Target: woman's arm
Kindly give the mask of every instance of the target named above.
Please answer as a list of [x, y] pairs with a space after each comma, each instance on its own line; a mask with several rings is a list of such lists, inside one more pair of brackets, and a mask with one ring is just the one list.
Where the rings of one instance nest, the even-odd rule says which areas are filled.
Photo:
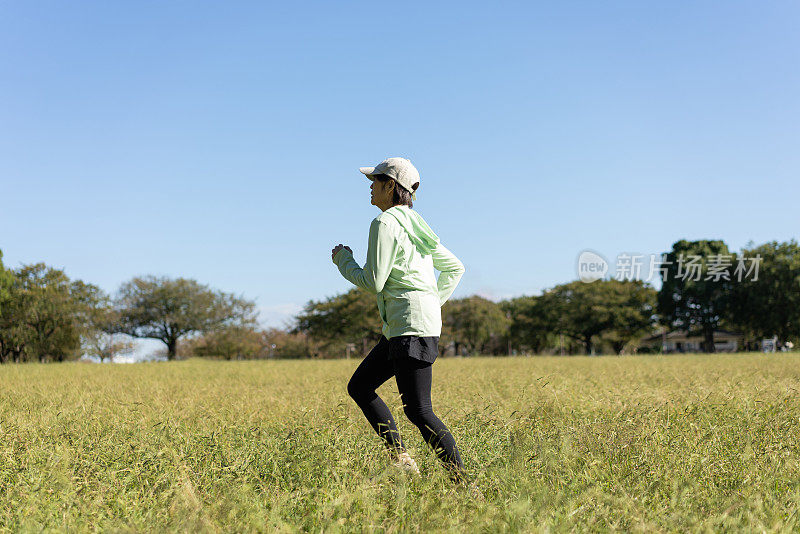
[[385, 222], [375, 219], [370, 226], [367, 255], [367, 260], [362, 270], [354, 259], [350, 250], [345, 248], [338, 251], [333, 257], [333, 261], [339, 269], [343, 277], [355, 285], [373, 293], [381, 292], [392, 269], [397, 252], [398, 242], [392, 230]]
[[439, 242], [436, 248], [432, 251], [433, 265], [440, 273], [437, 284], [440, 301], [440, 305], [443, 305], [451, 296], [465, 271], [464, 265], [459, 261], [457, 257]]

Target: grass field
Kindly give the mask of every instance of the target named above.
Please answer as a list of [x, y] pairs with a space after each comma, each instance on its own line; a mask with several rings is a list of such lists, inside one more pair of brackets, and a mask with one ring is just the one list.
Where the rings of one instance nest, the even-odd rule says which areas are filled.
[[360, 360], [219, 362], [195, 360], [131, 365], [33, 364], [0, 366], [0, 531], [270, 531], [379, 532], [456, 530], [493, 532], [615, 530], [651, 531], [800, 530], [800, 354], [744, 355], [494, 358], [439, 359], [434, 366], [433, 409], [453, 432], [468, 470], [473, 471], [486, 497], [484, 503], [471, 500], [468, 492], [456, 491], [415, 428], [404, 417], [393, 379], [378, 391], [390, 407], [423, 475], [416, 479], [391, 469], [376, 435], [346, 392], [346, 383]]

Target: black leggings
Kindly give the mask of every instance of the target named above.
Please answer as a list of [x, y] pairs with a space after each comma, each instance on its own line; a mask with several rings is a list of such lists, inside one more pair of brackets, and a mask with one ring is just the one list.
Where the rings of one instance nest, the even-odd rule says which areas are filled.
[[388, 449], [399, 453], [406, 450], [391, 413], [384, 401], [377, 395], [376, 389], [390, 378], [395, 375], [405, 415], [420, 431], [423, 438], [433, 449], [453, 478], [457, 480], [464, 474], [464, 466], [454, 439], [447, 427], [433, 412], [431, 400], [432, 364], [427, 362], [409, 357], [389, 358], [388, 341], [383, 335], [380, 341], [370, 352], [355, 371], [347, 386], [348, 393], [359, 406], [374, 429], [383, 440]]

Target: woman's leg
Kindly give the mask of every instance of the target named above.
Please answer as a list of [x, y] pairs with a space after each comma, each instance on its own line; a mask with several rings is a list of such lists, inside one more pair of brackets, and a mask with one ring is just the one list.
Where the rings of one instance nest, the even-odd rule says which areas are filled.
[[382, 336], [378, 344], [374, 347], [357, 368], [349, 382], [347, 388], [349, 394], [361, 409], [369, 422], [374, 429], [383, 440], [385, 445], [390, 452], [398, 453], [406, 451], [395, 422], [389, 409], [382, 399], [376, 394], [376, 389], [394, 375], [394, 370], [391, 362], [388, 357], [388, 341]]
[[395, 376], [406, 416], [420, 431], [424, 440], [430, 445], [451, 474], [451, 478], [458, 479], [464, 474], [464, 466], [454, 439], [448, 428], [433, 412], [431, 398], [432, 372], [432, 364], [427, 362], [407, 357], [401, 357], [394, 360]]

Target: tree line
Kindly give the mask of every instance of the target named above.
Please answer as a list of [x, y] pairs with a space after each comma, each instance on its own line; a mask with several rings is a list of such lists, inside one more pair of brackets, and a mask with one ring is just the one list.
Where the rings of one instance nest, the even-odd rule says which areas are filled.
[[[524, 296], [496, 302], [477, 296], [450, 300], [442, 308], [443, 327], [439, 345], [441, 353], [502, 355], [516, 353], [538, 354], [613, 353], [636, 352], [642, 340], [664, 330], [675, 330], [703, 338], [703, 351], [715, 352], [714, 332], [721, 329], [741, 332], [745, 347], [752, 347], [757, 340], [776, 336], [781, 343], [800, 341], [800, 248], [795, 240], [744, 247], [739, 253], [731, 252], [722, 240], [681, 241], [675, 243], [658, 264], [661, 287], [658, 291], [642, 280], [605, 278], [589, 283], [579, 280], [557, 285], [534, 296]], [[299, 315], [293, 332], [308, 334], [314, 341], [307, 356], [341, 355], [348, 353], [346, 347], [356, 345], [363, 353], [380, 338], [380, 326], [374, 314], [374, 296], [353, 288], [348, 293], [321, 301], [310, 301]], [[752, 266], [757, 257], [760, 271], [753, 277]]]
[[[747, 343], [776, 335], [781, 342], [800, 340], [800, 249], [796, 241], [767, 243], [732, 253], [722, 240], [681, 241], [664, 254], [660, 271], [661, 287], [658, 291], [642, 280], [607, 277], [590, 283], [578, 280], [550, 287], [540, 295], [522, 296], [497, 302], [477, 296], [449, 300], [442, 308], [443, 327], [439, 345], [442, 354], [470, 355], [610, 353], [636, 352], [641, 340], [665, 328], [702, 336], [704, 351], [714, 352], [714, 332], [721, 328], [741, 332]], [[194, 356], [233, 359], [272, 358], [335, 358], [366, 354], [380, 339], [381, 329], [374, 295], [357, 288], [326, 299], [309, 301], [286, 328], [259, 328], [255, 303], [239, 295], [222, 292], [190, 279], [149, 276], [135, 277], [121, 285], [112, 297], [93, 284], [69, 279], [63, 271], [40, 263], [5, 269], [0, 251], [0, 363], [33, 361], [54, 362], [78, 359], [85, 354], [103, 360], [133, 352], [135, 337], [161, 340], [166, 359]], [[760, 258], [759, 276], [741, 278], [744, 258]]]
[[[133, 338], [149, 338], [163, 342], [167, 359], [176, 359], [180, 340], [217, 337], [221, 332], [240, 329], [244, 332], [256, 325], [255, 303], [242, 297], [212, 289], [193, 280], [152, 276], [136, 277], [122, 284], [113, 298], [96, 285], [71, 279], [61, 270], [40, 263], [24, 265], [17, 269], [5, 269], [0, 250], [0, 363], [37, 361], [42, 362], [59, 362], [78, 359], [85, 355], [97, 357], [101, 361], [134, 351]], [[198, 353], [202, 353], [204, 346], [197, 345]]]

